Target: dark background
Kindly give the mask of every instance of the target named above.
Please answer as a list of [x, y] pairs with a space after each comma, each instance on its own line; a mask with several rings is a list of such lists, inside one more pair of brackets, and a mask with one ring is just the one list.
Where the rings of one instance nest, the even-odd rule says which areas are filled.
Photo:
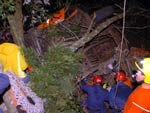
[[[150, 50], [150, 0], [126, 0], [126, 14], [125, 31], [125, 35], [129, 42], [129, 47], [137, 47], [142, 48], [148, 50]], [[74, 1], [71, 5], [73, 7], [78, 7], [90, 15], [94, 13], [93, 12], [98, 10], [106, 6], [110, 6], [109, 5], [113, 6], [115, 10], [115, 14], [118, 14], [123, 12], [124, 0], [71, 0]], [[45, 10], [46, 8], [49, 12], [49, 15], [52, 14], [58, 10], [60, 10], [57, 8], [61, 8], [64, 7], [67, 0], [58, 0], [50, 0], [50, 6], [45, 6]], [[116, 24], [122, 29], [122, 21], [118, 21]], [[56, 7], [60, 2], [61, 4], [61, 7]], [[39, 25], [38, 21], [35, 25]], [[24, 12], [28, 12], [28, 9], [27, 11]], [[29, 24], [25, 25], [28, 26], [28, 25]], [[28, 29], [28, 28], [29, 27], [25, 28]], [[43, 21], [45, 21], [44, 19]]]
[[[142, 48], [146, 50], [150, 50], [150, 0], [126, 0], [126, 11], [125, 34], [126, 37], [129, 42], [129, 47], [137, 47]], [[91, 14], [95, 11], [101, 8], [106, 6], [111, 5], [115, 8], [115, 12], [117, 13], [124, 12], [118, 7], [119, 5], [122, 9], [123, 8], [124, 2], [123, 0], [77, 0], [75, 3], [75, 4], [86, 12], [90, 14]], [[122, 21], [121, 21], [117, 23], [118, 25], [118, 26], [122, 27]]]

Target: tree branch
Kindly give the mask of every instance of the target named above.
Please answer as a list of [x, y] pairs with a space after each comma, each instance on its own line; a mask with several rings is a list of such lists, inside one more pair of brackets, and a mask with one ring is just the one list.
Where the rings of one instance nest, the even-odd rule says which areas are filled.
[[89, 33], [84, 35], [84, 36], [74, 43], [72, 44], [70, 48], [71, 48], [71, 50], [75, 52], [77, 50], [81, 47], [85, 45], [84, 44], [88, 42], [92, 39], [103, 30], [109, 26], [109, 25], [118, 20], [122, 18], [124, 16], [121, 14], [118, 15], [113, 17], [109, 19], [108, 19], [99, 25], [96, 29]]

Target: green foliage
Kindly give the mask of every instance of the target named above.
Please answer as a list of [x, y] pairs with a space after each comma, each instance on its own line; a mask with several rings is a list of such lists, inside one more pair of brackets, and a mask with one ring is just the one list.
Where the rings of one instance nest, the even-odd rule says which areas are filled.
[[49, 39], [57, 37], [56, 38], [59, 36], [65, 36], [67, 34], [61, 30], [60, 31], [57, 27], [57, 25], [55, 26], [50, 26], [49, 30], [47, 32], [48, 38], [51, 38]]
[[55, 40], [57, 38], [58, 40], [58, 37], [63, 37], [67, 38], [68, 37], [69, 38], [75, 35], [72, 33], [79, 34], [81, 30], [81, 28], [77, 25], [70, 26], [69, 28], [66, 27], [65, 29], [63, 26], [59, 25], [54, 25], [56, 26], [50, 26], [46, 33], [47, 34], [47, 38], [49, 38], [51, 40]]
[[[24, 4], [23, 7], [23, 12], [26, 17], [27, 15], [29, 16], [33, 15], [32, 16], [31, 20], [32, 19], [30, 22], [32, 23], [30, 23], [31, 25], [29, 26], [36, 26], [40, 24], [38, 23], [41, 23], [47, 20], [52, 14], [56, 12], [62, 8], [67, 6], [76, 1], [74, 0], [56, 0], [52, 1], [48, 1], [50, 2], [47, 4], [43, 4], [43, 2], [39, 2], [35, 1], [28, 2], [28, 4]], [[29, 22], [28, 23], [29, 25]]]
[[30, 65], [36, 68], [38, 68], [40, 61], [38, 57], [36, 57], [34, 51], [28, 48], [23, 48], [21, 52], [23, 53], [26, 59], [26, 60], [29, 64]]
[[42, 2], [32, 1], [27, 4], [25, 4], [23, 5], [23, 9], [22, 12], [23, 10], [23, 15], [26, 17], [30, 16], [28, 17], [32, 16], [31, 20], [32, 18], [32, 20], [29, 21], [28, 19], [24, 21], [24, 24], [26, 24], [25, 27], [37, 26], [39, 23], [43, 23], [42, 22], [47, 20], [50, 15], [48, 13], [48, 9], [45, 9], [44, 6], [45, 6]]
[[75, 96], [76, 86], [75, 88], [73, 80], [74, 81], [78, 74], [80, 66], [79, 62], [82, 58], [82, 55], [75, 53], [72, 52], [69, 48], [63, 47], [55, 47], [57, 48], [52, 48], [45, 54], [43, 58], [40, 59], [40, 61], [35, 58], [32, 52], [26, 52], [29, 54], [25, 56], [27, 57], [29, 63], [32, 64], [34, 70], [33, 71], [30, 75], [31, 75], [32, 86], [33, 88], [32, 89], [41, 97], [46, 99], [45, 107], [46, 111], [46, 113], [82, 113], [82, 111], [80, 107], [80, 105]]
[[[57, 39], [59, 38], [57, 37], [71, 37], [72, 34], [70, 32], [68, 33], [69, 32], [65, 29], [60, 29], [62, 28], [58, 26], [60, 25], [55, 25], [57, 26], [50, 26], [46, 34], [47, 34], [47, 39], [48, 37], [51, 41]], [[75, 31], [75, 33], [76, 33], [76, 32]]]
[[3, 19], [5, 19], [7, 15], [11, 14], [15, 12], [15, 4], [14, 0], [4, 0], [6, 1], [0, 0], [0, 17]]

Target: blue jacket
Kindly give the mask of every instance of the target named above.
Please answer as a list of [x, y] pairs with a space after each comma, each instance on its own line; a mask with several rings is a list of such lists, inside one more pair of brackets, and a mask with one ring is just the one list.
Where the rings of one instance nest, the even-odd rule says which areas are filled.
[[118, 109], [123, 110], [125, 103], [128, 97], [132, 91], [133, 90], [122, 82], [119, 82], [113, 86], [112, 87], [111, 91], [110, 89], [109, 98], [109, 103], [112, 108], [112, 109], [116, 109], [115, 106], [116, 105]]
[[101, 112], [102, 113], [106, 113], [106, 107], [104, 103], [104, 101], [108, 101], [109, 97], [109, 95], [108, 91], [102, 88], [101, 85], [94, 85], [90, 86], [92, 85], [87, 85], [85, 81], [82, 81], [81, 84], [81, 89], [86, 92], [88, 96], [87, 95], [86, 105], [87, 103], [87, 108], [91, 110], [100, 110]]

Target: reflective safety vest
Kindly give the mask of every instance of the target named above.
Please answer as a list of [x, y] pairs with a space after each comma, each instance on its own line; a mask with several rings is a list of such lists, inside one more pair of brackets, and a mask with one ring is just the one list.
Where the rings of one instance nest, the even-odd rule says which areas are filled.
[[27, 75], [25, 73], [24, 71], [27, 67], [28, 66], [23, 55], [22, 53], [21, 55], [21, 50], [20, 50], [21, 48], [15, 44], [11, 43], [2, 43], [4, 44], [0, 44], [0, 60], [2, 63], [4, 67], [4, 72], [9, 71], [13, 71], [18, 77], [23, 78]]

